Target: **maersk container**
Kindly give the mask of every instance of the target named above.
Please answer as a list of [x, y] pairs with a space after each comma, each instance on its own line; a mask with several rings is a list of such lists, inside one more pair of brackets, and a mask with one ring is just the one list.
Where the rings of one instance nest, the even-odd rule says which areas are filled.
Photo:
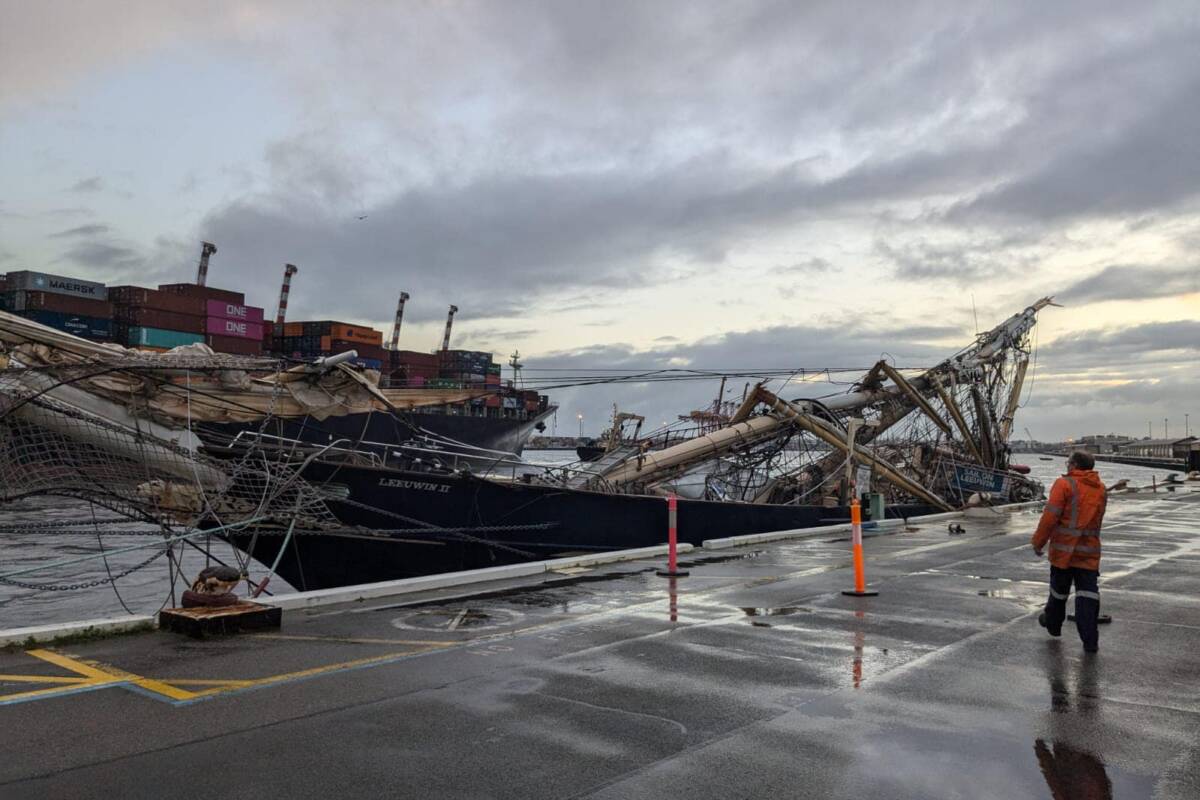
[[149, 327], [130, 327], [128, 331], [126, 343], [130, 346], [146, 346], [171, 348], [196, 343], [204, 342], [204, 335]]
[[7, 290], [26, 290], [58, 293], [103, 301], [108, 299], [105, 284], [71, 277], [31, 271], [17, 271], [7, 273]]

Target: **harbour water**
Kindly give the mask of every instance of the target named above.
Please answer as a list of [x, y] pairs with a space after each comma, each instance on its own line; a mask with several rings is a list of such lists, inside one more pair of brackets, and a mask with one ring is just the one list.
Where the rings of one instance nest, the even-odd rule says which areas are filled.
[[[23, 583], [59, 587], [49, 591], [0, 583], [0, 629], [91, 618], [153, 613], [169, 601], [168, 561], [164, 556], [113, 582], [77, 589], [68, 587], [105, 580], [111, 575], [119, 575], [145, 561], [156, 550], [146, 547], [16, 578]], [[0, 574], [44, 563], [126, 548], [152, 541], [148, 536], [97, 536], [93, 533], [60, 533], [35, 527], [46, 523], [90, 520], [90, 508], [57, 498], [39, 498], [11, 505], [0, 512]], [[1162, 482], [1168, 471], [1125, 465], [1098, 463], [1098, 470], [1107, 485], [1123, 478], [1136, 486], [1150, 486], [1152, 479]], [[1048, 486], [1065, 468], [1065, 457], [1016, 454], [1013, 461], [1030, 465], [1031, 475]], [[575, 461], [575, 452], [567, 450], [527, 451], [525, 460], [540, 465], [562, 465]], [[191, 578], [206, 565], [204, 553], [185, 547], [181, 562], [183, 574]], [[235, 556], [232, 546], [216, 542], [211, 554], [232, 564]], [[291, 588], [278, 577], [270, 583], [273, 591], [287, 591]], [[139, 528], [135, 524], [112, 526], [127, 531]], [[111, 518], [111, 513], [97, 509], [96, 517]], [[253, 572], [260, 575], [267, 568], [261, 567]]]

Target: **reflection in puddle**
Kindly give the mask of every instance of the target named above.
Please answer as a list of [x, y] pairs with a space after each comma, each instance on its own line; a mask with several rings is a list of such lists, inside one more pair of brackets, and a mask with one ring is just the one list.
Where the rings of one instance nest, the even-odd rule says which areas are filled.
[[748, 616], [754, 617], [771, 616], [785, 616], [794, 614], [800, 612], [810, 612], [810, 609], [802, 607], [755, 608], [753, 607], [741, 607], [741, 610]]
[[1034, 748], [1040, 769], [1052, 796], [1056, 798], [1077, 798], [1081, 800], [1112, 800], [1112, 785], [1103, 762], [1095, 756], [1087, 752], [1073, 748], [1060, 741], [1054, 741], [1052, 750], [1042, 739], [1036, 739]]
[[1018, 595], [1013, 591], [1005, 589], [994, 589], [990, 590], [981, 590], [976, 593], [980, 596], [985, 597], [1008, 599], [1018, 599]]

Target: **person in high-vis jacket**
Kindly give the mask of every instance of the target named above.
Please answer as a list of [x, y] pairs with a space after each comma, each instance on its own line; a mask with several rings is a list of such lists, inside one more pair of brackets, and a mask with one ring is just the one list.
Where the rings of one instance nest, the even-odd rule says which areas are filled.
[[1100, 601], [1098, 583], [1101, 548], [1100, 532], [1106, 507], [1106, 490], [1094, 468], [1094, 458], [1089, 454], [1077, 451], [1067, 460], [1068, 473], [1055, 481], [1031, 543], [1038, 556], [1046, 552], [1051, 565], [1049, 599], [1038, 621], [1052, 636], [1059, 637], [1066, 614], [1066, 603], [1073, 583], [1076, 596], [1075, 606], [1076, 626], [1085, 651], [1093, 653], [1098, 651], [1098, 623]]

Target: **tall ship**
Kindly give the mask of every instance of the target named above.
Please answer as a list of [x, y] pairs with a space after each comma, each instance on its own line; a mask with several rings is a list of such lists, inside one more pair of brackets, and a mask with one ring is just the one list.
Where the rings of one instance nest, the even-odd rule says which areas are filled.
[[[158, 353], [91, 341], [0, 311], [0, 504], [36, 495], [67, 497], [160, 529], [165, 549], [220, 541], [248, 571], [256, 559], [301, 590], [662, 543], [667, 523], [667, 497], [677, 497], [681, 541], [803, 528], [848, 521], [854, 500], [866, 506], [869, 520], [907, 519], [981, 503], [1002, 504], [1037, 499], [1044, 489], [1009, 462], [1009, 441], [1030, 359], [1031, 331], [1050, 298], [1042, 298], [928, 369], [902, 370], [882, 359], [838, 395], [786, 398], [759, 382], [736, 408], [689, 437], [645, 449], [642, 437], [616, 443], [596, 462], [537, 470], [500, 456], [482, 470], [471, 447], [428, 436], [421, 446], [376, 446], [366, 432], [344, 437], [293, 435], [293, 427], [386, 417], [399, 420], [397, 401], [416, 389], [384, 387], [376, 370], [356, 364], [349, 351], [304, 362], [218, 353], [196, 343]], [[448, 405], [471, 405], [471, 387], [437, 388]]]
[[[546, 395], [520, 388], [520, 363], [515, 353], [511, 361], [513, 377], [505, 381], [502, 367], [489, 352], [449, 348], [456, 306], [450, 307], [440, 348], [427, 352], [400, 349], [399, 341], [407, 293], [401, 291], [388, 347], [379, 329], [337, 320], [288, 320], [287, 309], [292, 279], [299, 271], [293, 264], [286, 264], [275, 320], [267, 319], [265, 309], [248, 304], [242, 292], [210, 286], [207, 281], [210, 259], [218, 248], [206, 241], [202, 246], [195, 282], [149, 286], [117, 285], [33, 271], [16, 271], [0, 277], [0, 310], [92, 342], [117, 344], [135, 352], [158, 353], [200, 345], [215, 353], [296, 364], [336, 359], [361, 369], [378, 388], [382, 407], [358, 414], [286, 417], [272, 416], [270, 423], [255, 433], [324, 444], [348, 440], [379, 451], [400, 443], [445, 440], [475, 451], [479, 461], [520, 454], [531, 435], [546, 428], [545, 420], [557, 410]], [[244, 425], [238, 421], [207, 422], [209, 429], [237, 435]]]

